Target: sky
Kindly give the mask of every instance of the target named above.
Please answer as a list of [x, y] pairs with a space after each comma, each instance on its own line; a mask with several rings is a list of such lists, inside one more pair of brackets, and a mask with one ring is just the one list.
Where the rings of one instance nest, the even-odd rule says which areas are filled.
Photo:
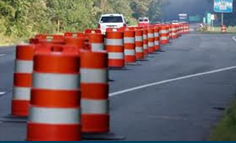
[[206, 11], [210, 11], [210, 13], [213, 9], [213, 6], [209, 4], [210, 3], [206, 1], [208, 0], [165, 0], [171, 2], [167, 5], [164, 5], [163, 9], [162, 7], [162, 11], [163, 15], [162, 16], [163, 20], [168, 21], [174, 20], [178, 20], [178, 14], [181, 13], [187, 13], [189, 16], [194, 15], [201, 15], [203, 17]]

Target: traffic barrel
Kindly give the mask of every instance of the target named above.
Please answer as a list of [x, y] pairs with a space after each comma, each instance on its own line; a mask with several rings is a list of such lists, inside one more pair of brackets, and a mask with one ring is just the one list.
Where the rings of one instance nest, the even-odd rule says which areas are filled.
[[146, 28], [144, 28], [143, 31], [143, 42], [144, 54], [145, 56], [148, 55], [149, 51], [148, 53], [148, 32]]
[[144, 53], [143, 38], [143, 31], [138, 29], [136, 30], [135, 31], [135, 43], [136, 57], [137, 60], [141, 60], [144, 59]]
[[222, 25], [221, 28], [221, 33], [226, 33], [227, 31], [227, 27], [224, 25]]
[[162, 25], [161, 27], [160, 25], [160, 43], [161, 45], [165, 45], [169, 43], [169, 37], [168, 39], [169, 35], [168, 27], [166, 25]]
[[85, 34], [80, 32], [74, 33], [70, 32], [66, 32], [64, 35], [64, 37], [70, 37], [81, 38], [85, 38]]
[[103, 34], [99, 33], [95, 33], [91, 31], [90, 32], [90, 33], [87, 31], [86, 37], [88, 41], [89, 49], [90, 50], [95, 52], [96, 51], [101, 51], [105, 50], [104, 42], [104, 38], [105, 38]]
[[81, 33], [76, 33], [66, 32], [64, 35], [65, 39], [64, 37], [65, 45], [70, 46], [76, 46], [78, 51], [80, 51], [81, 49], [85, 49], [87, 48], [86, 41], [87, 43], [85, 34]]
[[39, 43], [48, 44], [60, 44], [60, 45], [64, 44], [64, 36], [62, 35], [53, 35], [39, 34], [40, 35], [36, 35], [35, 38], [36, 39], [37, 39]]
[[156, 26], [154, 29], [154, 39], [155, 43], [154, 41], [155, 49], [157, 51], [161, 50], [160, 49], [160, 37], [159, 33], [160, 29], [159, 26]]
[[135, 43], [135, 31], [131, 30], [127, 30], [125, 31], [124, 32], [124, 43], [125, 53], [124, 51], [125, 57], [125, 63], [134, 63], [136, 62], [136, 58]]
[[105, 51], [94, 52], [88, 51], [82, 51], [81, 54], [81, 84], [82, 98], [81, 102], [82, 114], [82, 132], [85, 133], [105, 133], [109, 132], [110, 128], [109, 102], [109, 96], [108, 73], [108, 53]]
[[99, 29], [87, 29], [83, 32], [86, 34], [102, 34], [101, 30]]
[[108, 61], [108, 66], [111, 68], [124, 68], [125, 66], [124, 49], [124, 39], [123, 41], [124, 36], [123, 32], [117, 31], [118, 30], [112, 31], [114, 30], [108, 30], [106, 33], [106, 39], [105, 41], [106, 49], [108, 52], [108, 56], [109, 60]]
[[172, 39], [176, 39], [177, 37], [177, 26], [172, 24], [171, 27], [170, 38]]
[[33, 59], [34, 55], [35, 45], [18, 45], [16, 48], [16, 56], [15, 67], [14, 82], [13, 97], [12, 101], [11, 114], [16, 117], [28, 117], [29, 113], [29, 107], [31, 96], [32, 79], [33, 67]]
[[154, 29], [150, 27], [149, 29], [148, 27], [148, 53], [154, 53], [155, 51], [154, 38]]
[[53, 45], [45, 45], [43, 46], [39, 46], [36, 52], [34, 60], [33, 83], [32, 92], [32, 97], [30, 105], [30, 114], [27, 125], [27, 141], [77, 141], [81, 140], [80, 108], [80, 91], [79, 87], [80, 77], [79, 75], [80, 61], [79, 55], [77, 49], [73, 47]]

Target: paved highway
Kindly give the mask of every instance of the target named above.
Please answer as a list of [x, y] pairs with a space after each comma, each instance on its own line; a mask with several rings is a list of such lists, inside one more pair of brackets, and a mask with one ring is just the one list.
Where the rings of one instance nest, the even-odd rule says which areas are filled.
[[[149, 56], [146, 61], [139, 62], [140, 65], [127, 66], [127, 70], [110, 72], [110, 78], [115, 81], [111, 83], [110, 95], [111, 113], [111, 129], [115, 134], [125, 136], [126, 140], [137, 141], [164, 141], [170, 141], [174, 140], [183, 141], [195, 140], [198, 141], [207, 140], [212, 129], [220, 119], [224, 111], [222, 109], [227, 108], [235, 97], [236, 86], [236, 42], [231, 38], [235, 35], [218, 35], [196, 34], [189, 34], [181, 37], [163, 48], [163, 52], [156, 53]], [[14, 66], [14, 47], [0, 49], [0, 116], [4, 116], [10, 113], [10, 104], [12, 92], [12, 77]], [[0, 123], [0, 140], [12, 140], [14, 141], [25, 140], [25, 124]]]

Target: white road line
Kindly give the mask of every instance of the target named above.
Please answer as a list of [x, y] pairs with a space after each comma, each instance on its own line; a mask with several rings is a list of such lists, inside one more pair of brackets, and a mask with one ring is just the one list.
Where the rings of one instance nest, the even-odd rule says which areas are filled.
[[144, 85], [139, 86], [124, 90], [112, 93], [108, 96], [112, 97], [115, 96], [120, 95], [131, 92], [143, 89], [155, 86], [169, 83], [178, 81], [187, 79], [201, 76], [217, 73], [223, 72], [231, 70], [236, 69], [236, 66], [231, 66], [233, 67], [224, 68], [216, 70], [206, 72], [190, 75], [185, 76], [172, 79], [170, 79], [162, 81], [152, 83]]
[[232, 38], [236, 43], [236, 36], [235, 36], [233, 37]]
[[5, 54], [0, 54], [0, 57], [5, 56]]
[[6, 92], [0, 92], [0, 95], [2, 95], [6, 94]]

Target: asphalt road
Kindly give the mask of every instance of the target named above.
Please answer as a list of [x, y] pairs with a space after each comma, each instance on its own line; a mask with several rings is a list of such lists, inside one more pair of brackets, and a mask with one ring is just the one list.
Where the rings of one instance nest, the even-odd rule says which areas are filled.
[[[231, 38], [235, 35], [225, 35], [189, 34], [181, 37], [163, 48], [163, 52], [156, 53], [148, 57], [146, 61], [139, 62], [140, 65], [127, 66], [127, 70], [121, 71], [110, 71], [110, 78], [115, 81], [111, 83], [110, 93], [113, 95], [110, 99], [111, 109], [111, 130], [114, 134], [125, 136], [126, 140], [133, 141], [200, 141], [207, 140], [210, 133], [222, 116], [224, 111], [220, 109], [229, 107], [236, 94], [236, 66], [236, 42]], [[0, 116], [4, 116], [10, 114], [10, 104], [12, 92], [12, 77], [14, 66], [14, 47], [9, 48], [0, 48], [0, 93], [6, 93], [0, 96]], [[26, 124], [0, 123], [0, 140], [22, 141], [25, 140]], [[134, 89], [124, 93], [119, 92], [127, 89]], [[159, 83], [152, 86], [144, 86], [151, 83]], [[135, 87], [143, 87], [136, 90]], [[234, 68], [227, 69], [229, 66]]]

